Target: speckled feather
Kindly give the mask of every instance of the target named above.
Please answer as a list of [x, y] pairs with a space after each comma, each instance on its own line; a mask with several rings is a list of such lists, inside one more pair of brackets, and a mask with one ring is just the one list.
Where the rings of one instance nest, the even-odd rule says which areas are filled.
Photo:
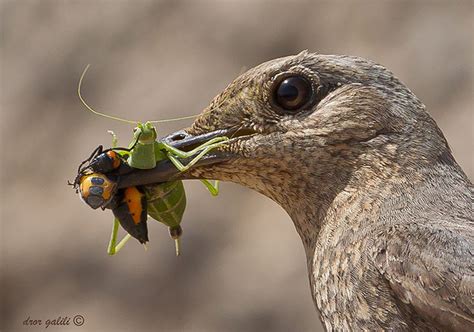
[[[256, 190], [276, 201], [289, 213], [303, 242], [306, 253], [312, 296], [327, 330], [442, 330], [473, 331], [474, 255], [473, 191], [471, 183], [455, 161], [442, 133], [416, 96], [385, 68], [370, 61], [356, 57], [320, 55], [303, 52], [297, 55], [274, 60], [253, 68], [236, 79], [219, 95], [186, 132], [195, 135], [226, 128], [253, 129], [255, 134], [234, 139], [222, 149], [233, 153], [238, 157], [226, 163], [194, 168], [186, 177], [210, 178], [235, 182]], [[295, 114], [279, 113], [271, 103], [271, 86], [276, 75], [284, 72], [305, 74], [316, 88], [316, 99], [312, 106]]]

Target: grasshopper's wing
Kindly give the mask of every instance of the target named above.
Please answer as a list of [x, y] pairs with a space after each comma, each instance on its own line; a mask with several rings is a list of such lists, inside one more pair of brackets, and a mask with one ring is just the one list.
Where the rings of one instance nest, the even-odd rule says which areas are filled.
[[164, 224], [169, 227], [177, 227], [181, 222], [186, 206], [186, 197], [184, 187], [182, 181], [173, 181], [145, 187], [145, 191], [148, 205], [148, 215], [154, 219]]

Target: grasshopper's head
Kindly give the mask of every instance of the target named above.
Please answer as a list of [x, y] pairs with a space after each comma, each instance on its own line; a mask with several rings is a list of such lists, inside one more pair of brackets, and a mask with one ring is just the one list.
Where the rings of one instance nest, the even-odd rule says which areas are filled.
[[138, 123], [137, 127], [134, 128], [134, 140], [138, 139], [140, 143], [145, 144], [149, 144], [154, 142], [157, 138], [157, 133], [155, 128], [152, 123], [148, 122], [144, 123]]

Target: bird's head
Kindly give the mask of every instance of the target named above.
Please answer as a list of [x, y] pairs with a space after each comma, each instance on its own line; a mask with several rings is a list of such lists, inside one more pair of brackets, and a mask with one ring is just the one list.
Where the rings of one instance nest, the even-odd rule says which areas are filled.
[[391, 178], [402, 163], [414, 166], [419, 162], [430, 163], [450, 153], [443, 136], [418, 99], [387, 69], [370, 61], [355, 57], [312, 54], [305, 51], [297, 55], [273, 60], [262, 64], [246, 72], [232, 82], [222, 93], [218, 95], [189, 128], [181, 130], [166, 137], [165, 142], [184, 150], [189, 150], [219, 136], [230, 137], [228, 143], [216, 149], [194, 167], [184, 174], [179, 174], [180, 178], [193, 178], [216, 179], [235, 182], [259, 191], [282, 205], [292, 216], [299, 211], [308, 210], [307, 206], [319, 206], [320, 210], [312, 212], [320, 215], [335, 196], [344, 190], [379, 183], [375, 179]]

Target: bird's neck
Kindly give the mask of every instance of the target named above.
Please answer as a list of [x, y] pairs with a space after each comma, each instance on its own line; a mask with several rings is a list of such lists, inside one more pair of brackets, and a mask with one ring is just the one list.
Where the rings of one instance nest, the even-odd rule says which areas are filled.
[[307, 254], [308, 262], [312, 261], [314, 252], [318, 247], [329, 241], [335, 242], [339, 241], [340, 237], [349, 232], [369, 225], [369, 221], [377, 221], [379, 214], [380, 208], [386, 198], [392, 195], [399, 190], [400, 185], [403, 180], [397, 176], [395, 168], [390, 175], [386, 173], [382, 176], [371, 169], [365, 169], [358, 171], [354, 176], [358, 179], [354, 182], [349, 178], [342, 188], [332, 183], [322, 183], [319, 178], [318, 189], [305, 194], [306, 199], [295, 200], [288, 206], [282, 205], [291, 217], [302, 240]]
[[[316, 187], [300, 197], [308, 198], [292, 201], [292, 207], [283, 205], [290, 215], [304, 244], [313, 298], [327, 327], [351, 325], [347, 312], [355, 312], [361, 317], [377, 315], [377, 306], [381, 305], [389, 310], [391, 306], [394, 313], [399, 311], [390, 295], [378, 296], [378, 301], [367, 301], [357, 289], [377, 289], [386, 284], [372, 263], [370, 250], [373, 246], [371, 242], [376, 231], [392, 224], [407, 222], [403, 214], [426, 216], [434, 210], [453, 211], [455, 205], [466, 204], [466, 192], [472, 189], [469, 181], [453, 159], [453, 163], [416, 167], [411, 170], [396, 164], [387, 165], [383, 173], [376, 168], [364, 167], [356, 170], [349, 178], [345, 179], [343, 187], [333, 183], [315, 183]], [[389, 294], [390, 289], [380, 291]], [[427, 201], [431, 203], [427, 211]], [[395, 215], [401, 213], [400, 219]], [[445, 188], [442, 192], [438, 188]]]
[[[314, 182], [309, 179], [308, 183], [317, 182], [316, 186], [313, 191], [309, 186], [306, 193], [300, 193], [298, 198], [287, 201], [283, 200], [279, 202], [288, 213], [292, 219], [305, 247], [308, 259], [312, 258], [315, 247], [323, 241], [338, 241], [338, 234], [347, 234], [359, 229], [371, 228], [373, 223], [378, 223], [389, 214], [394, 214], [393, 209], [387, 209], [387, 205], [397, 207], [397, 211], [409, 209], [411, 214], [415, 214], [426, 208], [426, 203], [431, 202], [431, 209], [453, 209], [456, 201], [464, 199], [463, 194], [473, 189], [469, 180], [458, 164], [454, 163], [432, 165], [428, 167], [416, 167], [412, 170], [407, 170], [404, 165], [393, 164], [387, 167], [382, 174], [377, 168], [360, 168], [352, 176], [338, 184], [333, 182], [325, 182], [319, 178]], [[443, 187], [443, 191], [438, 190]]]
[[[309, 260], [311, 260], [316, 246], [321, 237], [320, 233], [329, 227], [335, 227], [337, 232], [342, 232], [348, 227], [359, 227], [356, 225], [362, 221], [356, 216], [376, 217], [379, 207], [386, 197], [390, 197], [403, 183], [407, 181], [406, 176], [399, 173], [400, 166], [395, 164], [388, 165], [388, 160], [374, 162], [372, 166], [366, 166], [355, 169], [346, 166], [340, 167], [329, 167], [324, 171], [316, 170], [308, 173], [313, 176], [304, 175], [306, 182], [302, 183], [296, 178], [292, 179], [292, 183], [285, 184], [285, 186], [298, 189], [281, 191], [276, 190], [269, 195], [286, 210], [295, 224], [296, 229], [302, 240]], [[330, 238], [335, 239], [335, 234], [331, 234]], [[318, 172], [325, 172], [319, 175]]]

